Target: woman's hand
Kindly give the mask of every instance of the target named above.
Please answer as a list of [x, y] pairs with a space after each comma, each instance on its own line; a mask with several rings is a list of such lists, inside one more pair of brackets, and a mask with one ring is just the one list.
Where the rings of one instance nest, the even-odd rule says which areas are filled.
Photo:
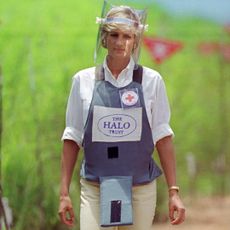
[[59, 211], [58, 211], [61, 222], [70, 227], [73, 227], [74, 225], [74, 213], [72, 204], [71, 200], [69, 196], [61, 196], [60, 198]]
[[183, 223], [185, 219], [185, 208], [177, 192], [176, 191], [169, 193], [169, 214], [170, 220], [172, 225], [177, 225]]

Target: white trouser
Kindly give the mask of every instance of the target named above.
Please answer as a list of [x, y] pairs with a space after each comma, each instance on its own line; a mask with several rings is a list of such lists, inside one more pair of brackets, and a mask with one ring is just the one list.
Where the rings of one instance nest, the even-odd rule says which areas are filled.
[[150, 230], [152, 227], [153, 220], [155, 212], [156, 202], [156, 180], [148, 184], [137, 186], [132, 187], [132, 194], [133, 198], [132, 202], [133, 206], [133, 225], [126, 226], [110, 227], [100, 227], [100, 213], [99, 196], [100, 198], [99, 191], [99, 184], [89, 182], [84, 179], [81, 179], [81, 194], [80, 217], [80, 230]]

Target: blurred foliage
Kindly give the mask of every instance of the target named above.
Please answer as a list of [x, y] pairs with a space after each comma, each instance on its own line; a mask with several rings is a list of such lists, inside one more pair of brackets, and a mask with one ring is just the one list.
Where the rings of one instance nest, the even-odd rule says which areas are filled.
[[[32, 1], [26, 0], [19, 4], [12, 0], [1, 2], [0, 11], [0, 64], [2, 68], [3, 80], [3, 102], [2, 181], [4, 193], [8, 198], [14, 214], [14, 230], [39, 229], [59, 230], [67, 229], [60, 224], [57, 216], [59, 193], [60, 163], [61, 143], [60, 139], [64, 128], [66, 104], [71, 83], [71, 78], [75, 72], [83, 68], [93, 65], [93, 54], [96, 41], [97, 27], [94, 23], [95, 17], [100, 15], [102, 1], [91, 0], [83, 1]], [[184, 42], [184, 49], [179, 53], [159, 66], [153, 63], [146, 50], [142, 49], [141, 63], [157, 70], [162, 74], [166, 84], [172, 111], [172, 118], [171, 123], [176, 135], [175, 142], [177, 157], [178, 184], [182, 187], [182, 195], [224, 195], [229, 193], [230, 189], [229, 174], [230, 156], [229, 151], [230, 147], [229, 136], [230, 122], [228, 118], [230, 101], [229, 81], [230, 65], [221, 55], [202, 56], [197, 49], [198, 43], [204, 41], [211, 42], [230, 43], [230, 37], [221, 26], [195, 18], [179, 19], [170, 17], [156, 5], [148, 6], [149, 13], [147, 22], [150, 26], [147, 34], [163, 37]], [[158, 216], [167, 211], [167, 192], [163, 176], [159, 181], [158, 212]], [[71, 188], [71, 193], [76, 211], [79, 214], [79, 163], [76, 168]], [[195, 174], [189, 173], [188, 158], [192, 154], [196, 167]]]

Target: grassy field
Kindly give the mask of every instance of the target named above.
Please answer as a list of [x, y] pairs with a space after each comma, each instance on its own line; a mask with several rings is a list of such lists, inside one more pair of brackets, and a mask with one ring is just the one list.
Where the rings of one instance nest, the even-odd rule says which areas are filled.
[[[60, 167], [61, 137], [64, 128], [66, 103], [71, 83], [71, 78], [78, 70], [93, 65], [93, 55], [98, 27], [95, 23], [96, 16], [100, 16], [102, 1], [97, 0], [75, 1], [39, 1], [25, 0], [19, 3], [14, 0], [1, 1], [0, 12], [0, 63], [3, 80], [3, 111], [2, 162], [2, 175], [1, 182], [3, 186], [4, 195], [9, 198], [10, 205], [13, 210], [14, 220], [13, 229], [20, 230], [35, 229], [59, 230], [64, 229], [59, 223], [57, 213], [58, 206]], [[159, 71], [165, 80], [172, 109], [172, 126], [176, 134], [175, 142], [177, 153], [178, 181], [182, 188], [185, 195], [202, 194], [207, 196], [215, 194], [223, 195], [230, 191], [229, 176], [229, 137], [230, 123], [226, 116], [229, 112], [230, 97], [229, 93], [229, 63], [219, 55], [202, 56], [197, 50], [198, 42], [209, 41], [229, 43], [230, 38], [219, 25], [214, 24], [194, 18], [189, 18], [181, 20], [170, 17], [156, 5], [148, 5], [149, 14], [148, 18], [149, 30], [145, 35], [155, 35], [183, 42], [184, 46], [183, 50], [161, 65], [154, 63], [146, 50], [142, 48], [141, 63]], [[71, 193], [77, 213], [79, 213], [79, 186], [78, 177], [79, 165], [78, 163], [71, 188]], [[186, 157], [192, 153], [196, 161], [196, 170], [195, 175], [189, 175]], [[163, 195], [159, 199], [159, 213], [165, 212], [166, 203]], [[159, 194], [165, 194], [164, 181], [162, 178], [159, 182]]]

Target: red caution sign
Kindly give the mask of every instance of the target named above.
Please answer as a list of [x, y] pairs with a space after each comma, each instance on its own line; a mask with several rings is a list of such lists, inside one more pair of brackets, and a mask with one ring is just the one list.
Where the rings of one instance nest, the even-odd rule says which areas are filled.
[[198, 45], [198, 47], [199, 51], [203, 54], [206, 55], [217, 54], [221, 54], [224, 58], [226, 61], [230, 61], [230, 44], [226, 44], [222, 43], [223, 44], [216, 42], [203, 42]]
[[219, 51], [220, 45], [218, 42], [203, 42], [199, 44], [198, 47], [199, 50], [202, 54], [209, 55]]
[[226, 61], [230, 61], [230, 44], [222, 44], [220, 48], [220, 52], [221, 52]]
[[225, 26], [224, 29], [226, 32], [230, 34], [230, 24], [229, 24]]
[[144, 37], [143, 42], [149, 52], [150, 52], [151, 56], [153, 59], [157, 64], [161, 64], [164, 60], [168, 58], [178, 51], [183, 48], [183, 46], [182, 42], [174, 41], [166, 39], [161, 38], [149, 37]]

